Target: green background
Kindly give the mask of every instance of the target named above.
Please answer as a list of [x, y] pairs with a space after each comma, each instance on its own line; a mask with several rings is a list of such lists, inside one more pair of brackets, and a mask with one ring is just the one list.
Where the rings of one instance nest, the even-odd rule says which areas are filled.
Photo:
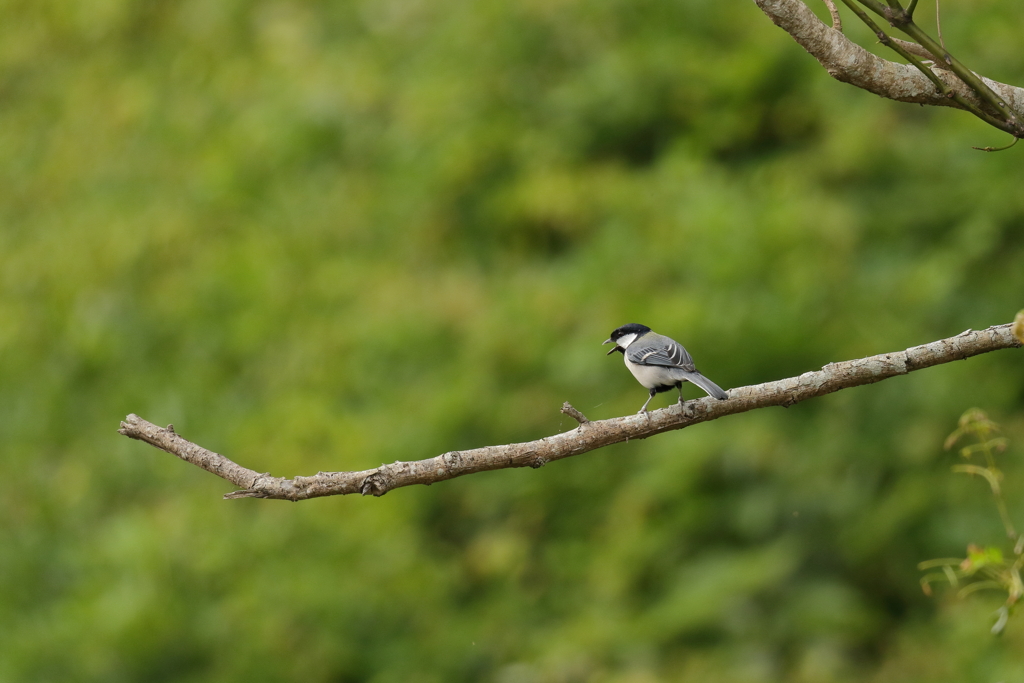
[[[1002, 531], [983, 482], [953, 475], [941, 443], [965, 408], [978, 405], [1003, 424], [1013, 443], [1005, 461], [1010, 511], [1024, 522], [1024, 356], [1006, 350], [796, 405], [764, 409], [531, 469], [497, 471], [372, 498], [330, 498], [300, 503], [220, 499], [231, 485], [115, 431], [130, 411], [257, 470], [288, 477], [431, 457], [445, 451], [540, 438], [576, 426], [558, 410], [566, 399], [594, 420], [635, 412], [647, 395], [600, 343], [616, 325], [640, 321], [685, 343], [703, 372], [725, 388], [758, 383], [1010, 321], [1024, 302], [1024, 211], [1019, 150], [985, 155], [969, 147], [1005, 144], [1006, 136], [962, 112], [889, 102], [835, 81], [751, 3], [688, 0], [477, 0], [249, 1], [3, 0], [0, 20], [0, 681], [650, 682], [659, 681], [1024, 681], [1024, 622], [1011, 620], [1002, 638], [989, 635], [998, 593], [957, 600], [948, 588], [922, 595], [918, 561], [963, 554], [967, 542], [999, 543]], [[1005, 82], [1024, 83], [1024, 60], [1010, 2], [981, 1], [943, 5], [945, 44], [971, 67]], [[868, 46], [875, 40], [846, 12], [849, 33]]]

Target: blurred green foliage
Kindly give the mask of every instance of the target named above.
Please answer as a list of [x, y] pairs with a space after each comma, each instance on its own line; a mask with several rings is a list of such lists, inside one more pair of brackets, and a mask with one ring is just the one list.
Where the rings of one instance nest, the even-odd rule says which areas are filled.
[[[963, 597], [979, 590], [995, 590], [1007, 593], [1007, 599], [997, 612], [997, 618], [991, 630], [995, 634], [1001, 634], [1024, 592], [1020, 569], [1024, 562], [1024, 536], [1018, 533], [1009, 515], [1002, 489], [1003, 472], [997, 466], [995, 456], [1005, 451], [1008, 444], [1006, 437], [997, 436], [1002, 430], [983, 410], [972, 408], [965, 412], [958, 421], [958, 428], [947, 437], [944, 445], [947, 450], [960, 443], [959, 454], [968, 462], [978, 457], [982, 464], [961, 464], [953, 466], [952, 471], [979, 477], [987, 482], [1007, 538], [1012, 545], [1005, 554], [1000, 546], [981, 547], [974, 544], [967, 545], [967, 558], [945, 558], [926, 561], [919, 564], [921, 571], [941, 568], [941, 572], [930, 571], [920, 579], [925, 594], [932, 595], [931, 582], [946, 581], [954, 588], [960, 588], [958, 595]], [[1023, 311], [1018, 313], [1018, 321], [1024, 315]]]
[[[1018, 151], [981, 155], [969, 147], [1002, 144], [1005, 137], [964, 113], [895, 104], [835, 82], [749, 2], [678, 1], [176, 0], [3, 0], [0, 15], [0, 681], [816, 681], [1024, 681], [1024, 629], [1012, 621], [998, 641], [984, 627], [999, 598], [929, 600], [920, 593], [916, 563], [1000, 537], [974, 481], [948, 476], [941, 438], [966, 405], [984, 406], [1018, 440], [1024, 430], [1024, 367], [1019, 352], [1002, 351], [779, 410], [761, 410], [529, 470], [499, 471], [369, 499], [354, 497], [302, 502], [220, 501], [226, 483], [116, 432], [119, 418], [132, 411], [255, 469], [285, 476], [350, 469], [546, 435], [576, 426], [558, 408], [567, 399], [594, 420], [635, 411], [644, 391], [599, 344], [616, 325], [640, 321], [685, 343], [702, 371], [725, 388], [755, 383], [1011, 320], [1024, 292], [1024, 207]], [[1004, 1], [943, 6], [943, 37], [968, 65], [1002, 81], [1024, 83], [1024, 58]], [[1021, 467], [1005, 462], [1009, 513], [1020, 517]]]

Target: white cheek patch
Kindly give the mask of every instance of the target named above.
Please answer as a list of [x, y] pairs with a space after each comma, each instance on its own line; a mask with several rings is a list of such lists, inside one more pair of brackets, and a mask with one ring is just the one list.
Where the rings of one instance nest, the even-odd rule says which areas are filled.
[[637, 333], [629, 333], [619, 338], [616, 342], [617, 346], [618, 346], [624, 349], [628, 347], [637, 337]]

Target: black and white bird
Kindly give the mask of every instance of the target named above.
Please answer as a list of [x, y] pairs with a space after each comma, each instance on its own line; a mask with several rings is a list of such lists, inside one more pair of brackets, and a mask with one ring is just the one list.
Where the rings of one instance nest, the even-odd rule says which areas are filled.
[[614, 330], [604, 344], [612, 343], [616, 345], [607, 355], [618, 351], [623, 353], [625, 365], [639, 382], [650, 391], [650, 396], [637, 414], [647, 413], [647, 406], [657, 393], [669, 391], [674, 388], [679, 389], [679, 404], [683, 402], [681, 387], [683, 382], [690, 381], [715, 399], [724, 400], [729, 397], [720, 387], [697, 371], [691, 357], [684, 347], [669, 337], [655, 333], [647, 326], [631, 322]]

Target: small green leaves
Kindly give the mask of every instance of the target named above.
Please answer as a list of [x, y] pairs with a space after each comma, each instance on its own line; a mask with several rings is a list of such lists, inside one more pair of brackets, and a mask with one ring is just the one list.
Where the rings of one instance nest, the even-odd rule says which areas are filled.
[[[925, 595], [932, 595], [931, 583], [944, 580], [958, 590], [958, 597], [963, 597], [980, 590], [997, 590], [1007, 592], [1007, 601], [997, 612], [997, 619], [991, 630], [994, 635], [1002, 632], [1015, 606], [1024, 594], [1024, 585], [1020, 573], [1024, 560], [1024, 536], [1018, 535], [1009, 517], [1000, 486], [1002, 473], [995, 465], [994, 454], [1004, 452], [1008, 444], [1006, 437], [993, 436], [1000, 431], [999, 425], [994, 422], [981, 409], [973, 408], [965, 412], [958, 421], [958, 427], [946, 440], [944, 446], [947, 451], [964, 439], [971, 439], [975, 442], [960, 447], [959, 454], [969, 461], [974, 455], [983, 455], [986, 465], [961, 464], [951, 467], [954, 472], [980, 476], [988, 482], [1008, 538], [1015, 544], [1009, 554], [997, 546], [982, 547], [974, 544], [967, 545], [967, 558], [944, 558], [921, 562], [917, 567], [922, 571], [941, 569], [941, 573], [934, 571], [925, 574], [920, 581]], [[1018, 314], [1016, 324], [1024, 327], [1024, 315]]]
[[968, 546], [968, 556], [961, 564], [961, 569], [969, 576], [986, 567], [999, 567], [1004, 564], [1003, 551], [998, 547], [992, 546], [984, 548], [972, 544]]
[[[990, 420], [983, 410], [976, 408], [971, 408], [964, 412], [958, 422], [958, 429], [949, 435], [944, 443], [944, 449], [949, 450], [962, 438], [966, 436], [974, 436], [980, 441], [986, 441], [991, 434], [999, 431], [998, 425]], [[971, 456], [964, 454], [967, 458]]]

